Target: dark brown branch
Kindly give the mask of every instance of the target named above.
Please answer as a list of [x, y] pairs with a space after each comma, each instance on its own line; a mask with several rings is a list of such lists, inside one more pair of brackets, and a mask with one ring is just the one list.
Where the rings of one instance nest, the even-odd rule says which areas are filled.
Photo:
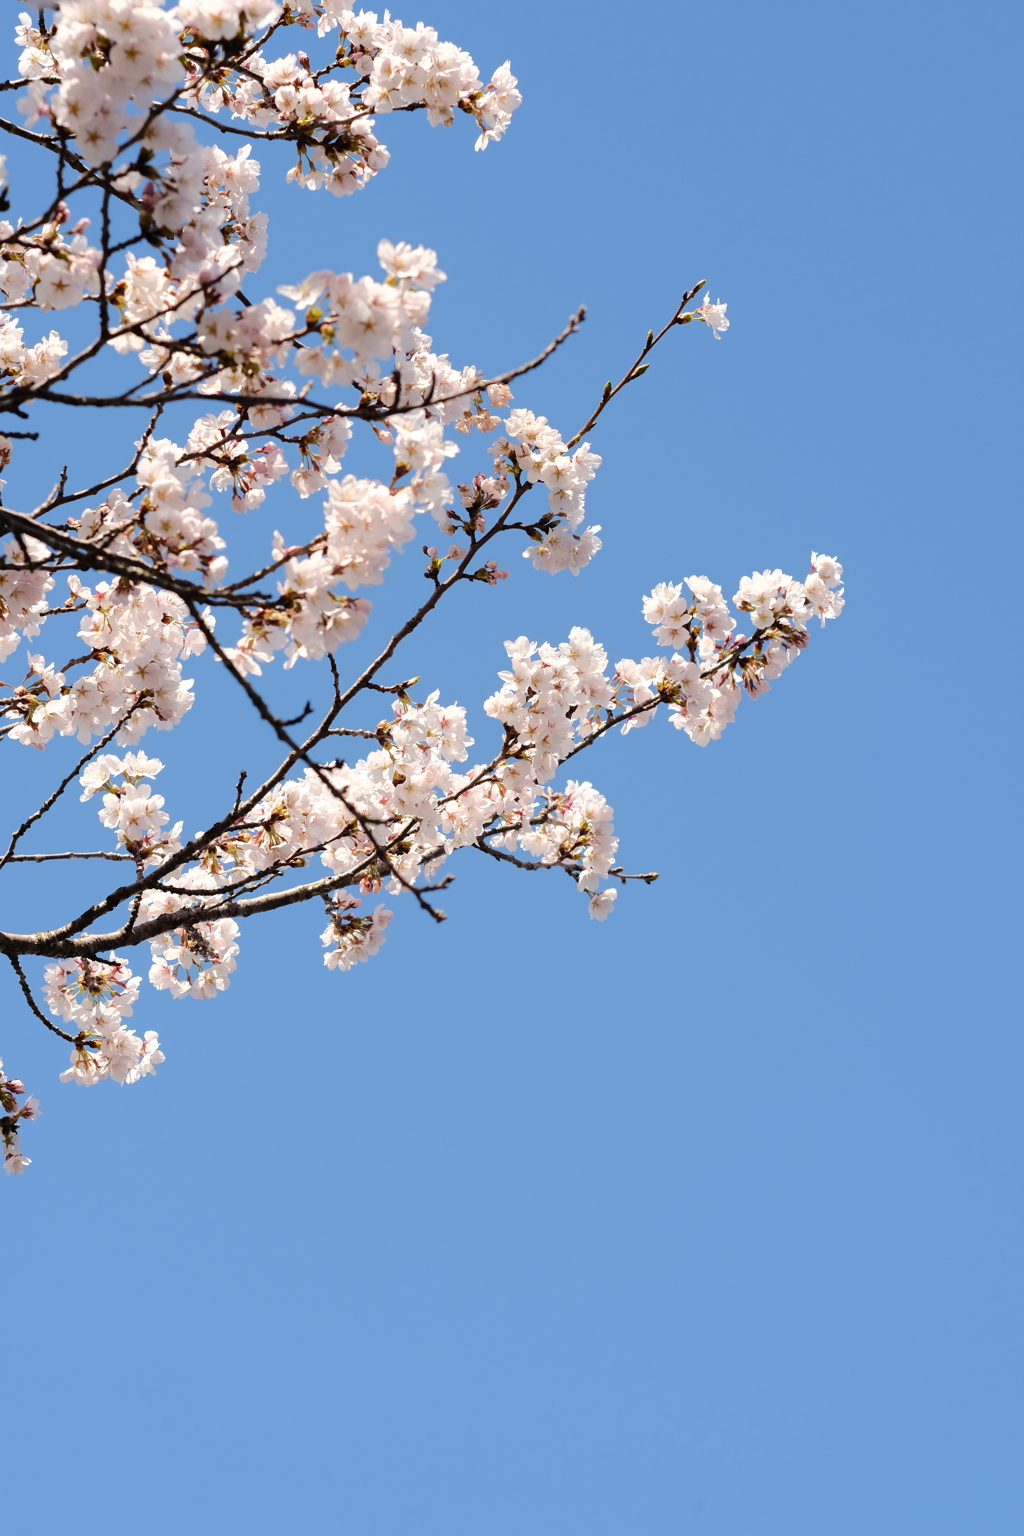
[[610, 717], [578, 744], [560, 760], [560, 767], [580, 752], [584, 750], [614, 727], [622, 724], [632, 718], [655, 709], [664, 700], [659, 696], [634, 706], [618, 714]]
[[[30, 516], [0, 506], [0, 526], [5, 526], [17, 535], [32, 537], [58, 553], [76, 562], [76, 569], [98, 569], [134, 582], [148, 584], [175, 593], [189, 601], [197, 597], [208, 604], [239, 608], [256, 603], [262, 606], [272, 606], [275, 600], [267, 594], [257, 592], [242, 596], [213, 589], [206, 592], [194, 583], [183, 580], [160, 568], [147, 565], [142, 561], [118, 555], [94, 545], [74, 538], [60, 529], [36, 521]], [[31, 569], [39, 563], [25, 561]]]
[[63, 1030], [46, 1017], [36, 1003], [29, 984], [19, 960], [15, 954], [7, 950], [7, 956], [14, 970], [20, 986], [31, 1011], [43, 1024], [46, 1028], [74, 1046], [76, 1038]]
[[505, 851], [492, 848], [483, 839], [489, 834], [482, 834], [480, 839], [476, 840], [471, 846], [502, 862], [509, 863], [521, 869], [532, 871], [552, 869], [558, 867], [556, 864], [546, 864], [535, 861], [524, 861]]
[[[421, 410], [428, 404], [432, 409], [484, 391], [496, 384], [509, 383], [542, 365], [582, 324], [586, 311], [582, 306], [557, 336], [533, 359], [493, 378], [482, 377], [452, 394], [431, 399], [390, 405], [383, 402], [361, 403], [347, 408], [302, 398], [301, 402], [307, 411], [320, 415], [362, 420], [372, 424], [386, 423], [389, 418]], [[0, 397], [0, 407], [7, 410], [31, 400], [83, 407], [148, 407], [193, 399], [209, 406], [210, 395], [177, 386], [135, 397], [133, 391], [142, 387], [149, 380], [144, 380], [118, 396], [98, 396], [76, 395], [51, 389], [51, 380], [34, 387], [17, 387]], [[238, 393], [222, 397], [233, 405], [295, 407], [296, 396]], [[71, 359], [54, 379], [60, 380], [94, 355], [100, 343]], [[136, 333], [145, 334], [138, 329], [172, 312], [168, 310], [123, 327], [112, 335]], [[187, 350], [185, 342], [160, 342], [170, 350]], [[220, 279], [211, 279], [208, 287]]]

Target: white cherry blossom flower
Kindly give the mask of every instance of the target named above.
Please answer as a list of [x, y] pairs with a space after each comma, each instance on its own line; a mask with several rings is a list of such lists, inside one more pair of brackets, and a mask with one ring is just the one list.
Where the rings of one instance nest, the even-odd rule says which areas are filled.
[[720, 301], [712, 304], [709, 296], [705, 296], [703, 303], [694, 313], [708, 325], [716, 339], [721, 339], [731, 323], [726, 317], [725, 312], [728, 306]]

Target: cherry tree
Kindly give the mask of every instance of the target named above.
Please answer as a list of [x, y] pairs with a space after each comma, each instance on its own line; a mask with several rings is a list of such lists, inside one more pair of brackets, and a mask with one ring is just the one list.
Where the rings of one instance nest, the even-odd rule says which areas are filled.
[[[700, 747], [718, 739], [744, 696], [762, 693], [808, 643], [808, 625], [841, 612], [841, 566], [816, 552], [802, 581], [774, 569], [742, 578], [731, 603], [706, 575], [661, 584], [641, 600], [657, 654], [610, 664], [604, 646], [578, 626], [559, 644], [510, 639], [476, 754], [464, 707], [444, 702], [444, 681], [403, 678], [401, 645], [465, 584], [504, 582], [521, 552], [538, 572], [578, 574], [600, 551], [599, 526], [586, 524], [586, 491], [601, 462], [589, 438], [616, 396], [646, 371], [653, 350], [678, 327], [697, 323], [721, 339], [730, 322], [697, 281], [576, 431], [567, 434], [514, 400], [523, 380], [574, 333], [581, 310], [538, 356], [495, 378], [452, 363], [427, 334], [432, 291], [444, 278], [432, 249], [381, 240], [379, 275], [303, 269], [273, 294], [258, 292], [268, 221], [252, 204], [266, 173], [338, 198], [357, 192], [389, 163], [379, 125], [392, 112], [423, 112], [430, 127], [475, 126], [477, 151], [502, 138], [521, 99], [507, 62], [485, 80], [468, 54], [427, 27], [344, 8], [341, 0], [71, 0], [19, 17], [14, 111], [0, 126], [39, 162], [16, 192], [34, 202], [0, 223], [0, 407], [12, 424], [0, 441], [0, 464], [66, 410], [94, 412], [103, 441], [124, 439], [101, 479], [81, 489], [67, 467], [40, 506], [0, 507], [1, 738], [11, 774], [38, 777], [37, 752], [73, 737], [39, 806], [7, 837], [0, 866], [81, 860], [102, 877], [84, 911], [60, 912], [48, 931], [0, 934], [0, 948], [35, 1019], [71, 1047], [64, 1082], [135, 1084], [165, 1060], [155, 1030], [129, 1027], [145, 983], [176, 998], [210, 999], [229, 985], [244, 922], [299, 902], [321, 907], [323, 963], [342, 972], [380, 950], [393, 914], [383, 900], [406, 896], [437, 922], [446, 862], [465, 849], [523, 871], [562, 869], [602, 922], [631, 875], [619, 864], [612, 809], [575, 760], [610, 732], [645, 727], [664, 704], [671, 724]], [[189, 838], [153, 786], [163, 767], [151, 733], [171, 731], [193, 705], [192, 658], [220, 667], [280, 750], [264, 781], [225, 784], [209, 827]], [[356, 677], [345, 677], [338, 653], [373, 620], [365, 589], [381, 583], [393, 557], [414, 540], [424, 552], [427, 596]], [[257, 511], [276, 482], [323, 503], [323, 527], [304, 544], [268, 535], [261, 567], [238, 576], [229, 566], [224, 518]], [[282, 716], [269, 706], [259, 680], [275, 664], [325, 671], [327, 708]], [[0, 1131], [8, 1173], [25, 1167], [18, 1134], [39, 1106], [0, 1068]], [[101, 824], [70, 851], [46, 848], [44, 818], [69, 790]], [[394, 471], [379, 481], [344, 472], [345, 449], [357, 427], [390, 446]], [[75, 308], [81, 316], [63, 337], [49, 313]], [[456, 455], [472, 461], [453, 486]]]

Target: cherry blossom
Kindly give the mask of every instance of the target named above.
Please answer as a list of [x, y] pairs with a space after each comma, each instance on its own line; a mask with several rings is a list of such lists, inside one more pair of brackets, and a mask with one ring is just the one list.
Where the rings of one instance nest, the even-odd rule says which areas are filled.
[[703, 303], [695, 312], [696, 316], [708, 325], [716, 339], [721, 339], [731, 323], [726, 317], [725, 312], [728, 306], [720, 301], [713, 304], [707, 296]]

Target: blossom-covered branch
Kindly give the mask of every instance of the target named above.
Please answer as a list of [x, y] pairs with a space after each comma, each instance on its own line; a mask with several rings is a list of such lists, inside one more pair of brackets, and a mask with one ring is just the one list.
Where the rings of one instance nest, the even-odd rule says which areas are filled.
[[[560, 868], [603, 922], [630, 875], [619, 863], [612, 809], [590, 779], [564, 778], [565, 765], [609, 735], [646, 726], [663, 704], [673, 725], [702, 747], [719, 737], [745, 695], [758, 697], [807, 644], [811, 620], [835, 618], [842, 606], [840, 565], [815, 553], [802, 581], [774, 569], [742, 578], [731, 604], [706, 576], [658, 585], [642, 604], [661, 654], [610, 663], [604, 646], [580, 627], [559, 644], [509, 641], [497, 691], [482, 704], [489, 741], [475, 762], [467, 710], [389, 666], [405, 642], [467, 583], [496, 586], [520, 552], [538, 572], [579, 574], [600, 551], [599, 525], [586, 523], [586, 494], [602, 461], [585, 437], [676, 328], [699, 322], [721, 338], [727, 309], [690, 289], [577, 431], [568, 436], [515, 400], [512, 389], [577, 331], [581, 309], [538, 355], [494, 377], [449, 359], [427, 332], [433, 290], [446, 278], [432, 249], [381, 239], [378, 277], [318, 267], [260, 294], [269, 223], [253, 204], [267, 166], [300, 191], [352, 195], [388, 165], [379, 125], [393, 111], [422, 112], [432, 128], [473, 121], [478, 151], [502, 137], [521, 98], [507, 62], [485, 80], [470, 56], [427, 26], [351, 10], [334, 0], [179, 0], [65, 0], [16, 27], [20, 122], [0, 120], [20, 164], [40, 160], [22, 190], [38, 201], [0, 224], [0, 415], [30, 424], [0, 437], [0, 469], [61, 410], [96, 411], [105, 424], [142, 409], [142, 430], [90, 484], [64, 467], [38, 506], [0, 505], [0, 661], [27, 647], [0, 684], [0, 744], [13, 761], [25, 746], [51, 757], [68, 737], [81, 744], [7, 840], [0, 868], [73, 860], [98, 877], [111, 860], [122, 866], [77, 912], [57, 909], [47, 930], [0, 933], [0, 945], [30, 1014], [72, 1046], [65, 1081], [138, 1083], [165, 1060], [156, 1032], [129, 1026], [147, 984], [175, 999], [210, 999], [230, 985], [246, 921], [301, 903], [326, 913], [324, 964], [342, 971], [378, 952], [394, 915], [383, 900], [407, 896], [439, 922], [448, 861], [467, 848], [526, 872]], [[177, 726], [194, 704], [192, 667], [218, 667], [277, 746], [277, 765], [251, 790], [244, 772], [211, 802], [209, 826], [188, 840], [154, 784], [165, 767], [142, 737]], [[423, 519], [435, 530], [421, 543], [427, 594], [348, 683], [338, 667], [340, 648], [373, 621], [369, 599]], [[260, 565], [242, 576], [230, 569], [226, 516], [261, 514], [269, 494], [280, 506], [319, 497], [323, 523], [297, 543], [268, 533]], [[45, 841], [47, 818], [72, 783], [97, 811], [109, 846], [55, 849]], [[22, 1171], [19, 1128], [37, 1109], [18, 1081], [0, 1076], [0, 1128], [7, 1171]], [[285, 716], [271, 707], [260, 679], [280, 663], [301, 675], [318, 664], [329, 695], [317, 712], [305, 682]], [[372, 433], [390, 459], [379, 479], [344, 471], [355, 429]], [[451, 461], [477, 443], [484, 452], [456, 481]], [[118, 385], [96, 388], [101, 358], [124, 370]], [[66, 335], [51, 327], [52, 312], [78, 311]], [[338, 740], [362, 743], [353, 763], [336, 756]]]

